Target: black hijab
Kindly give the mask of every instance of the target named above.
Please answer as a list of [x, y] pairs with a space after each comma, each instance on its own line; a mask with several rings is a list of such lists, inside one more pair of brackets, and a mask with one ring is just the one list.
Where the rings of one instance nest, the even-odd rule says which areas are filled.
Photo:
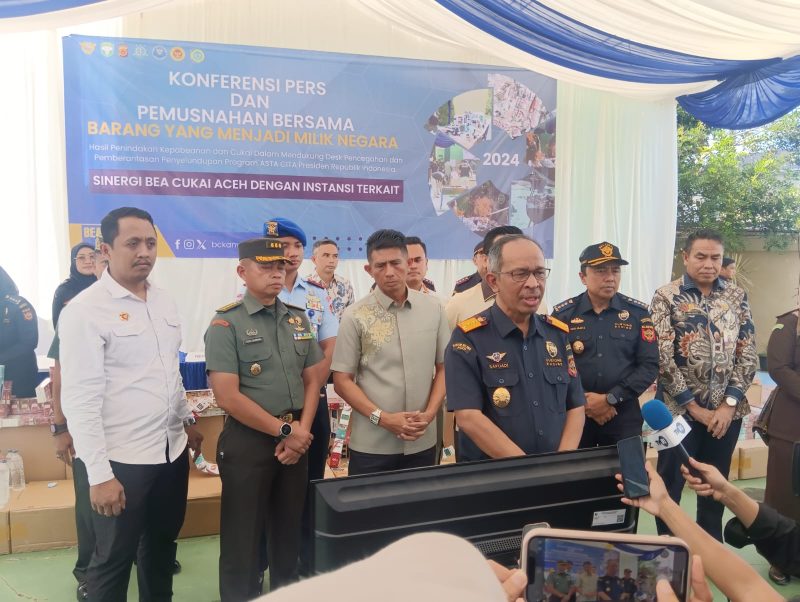
[[61, 311], [67, 303], [79, 293], [98, 280], [94, 274], [88, 275], [81, 274], [78, 270], [77, 265], [76, 258], [81, 249], [88, 248], [94, 252], [94, 246], [83, 242], [74, 246], [71, 251], [70, 274], [68, 278], [62, 282], [56, 290], [53, 301], [52, 314], [53, 325], [56, 325]]
[[15, 283], [8, 273], [0, 266], [0, 301], [7, 295], [18, 295], [18, 289]]

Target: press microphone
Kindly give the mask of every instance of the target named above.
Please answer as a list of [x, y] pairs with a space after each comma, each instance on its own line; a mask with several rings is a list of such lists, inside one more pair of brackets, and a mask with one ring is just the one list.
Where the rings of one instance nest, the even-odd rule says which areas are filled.
[[659, 452], [666, 449], [677, 448], [683, 459], [683, 462], [692, 475], [698, 478], [703, 477], [690, 463], [690, 456], [682, 444], [682, 440], [686, 437], [691, 430], [690, 426], [682, 416], [673, 416], [662, 400], [654, 399], [645, 403], [642, 408], [643, 419], [654, 432], [650, 437], [650, 441]]

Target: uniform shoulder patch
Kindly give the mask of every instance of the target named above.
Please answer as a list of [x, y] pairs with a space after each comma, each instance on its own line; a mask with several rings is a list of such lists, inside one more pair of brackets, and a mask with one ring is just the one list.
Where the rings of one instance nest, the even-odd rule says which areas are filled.
[[224, 313], [233, 309], [238, 306], [242, 304], [241, 300], [224, 305], [216, 310], [219, 313]]
[[634, 298], [623, 295], [621, 295], [624, 300], [631, 305], [645, 310], [649, 309], [648, 305]]
[[321, 283], [311, 279], [306, 278], [306, 282], [318, 288], [325, 290], [325, 286]]
[[457, 286], [465, 283], [469, 281], [472, 277], [472, 275], [468, 275], [456, 281], [455, 285]]
[[467, 333], [478, 328], [485, 326], [490, 322], [486, 317], [482, 316], [474, 316], [469, 318], [458, 323], [458, 327], [465, 333]]
[[220, 326], [228, 328], [231, 324], [227, 321], [222, 319], [215, 319], [211, 321], [211, 326]]
[[568, 334], [570, 330], [568, 325], [560, 320], [550, 315], [544, 317], [546, 323]]
[[553, 312], [559, 312], [566, 308], [567, 308], [572, 305], [574, 305], [574, 299], [576, 298], [571, 298], [557, 304], [553, 307]]

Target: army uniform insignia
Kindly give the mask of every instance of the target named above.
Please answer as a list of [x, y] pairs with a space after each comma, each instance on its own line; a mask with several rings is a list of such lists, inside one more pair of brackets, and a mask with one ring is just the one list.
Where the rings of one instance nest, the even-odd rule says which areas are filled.
[[551, 341], [547, 341], [545, 345], [547, 353], [549, 354], [551, 358], [555, 358], [558, 354], [558, 350], [555, 344]]
[[269, 236], [278, 237], [278, 226], [277, 222], [273, 221], [267, 221], [265, 225], [266, 225], [267, 229], [267, 235]]
[[311, 332], [294, 332], [293, 335], [294, 340], [313, 340], [314, 336]]
[[628, 319], [630, 315], [628, 311], [626, 310], [622, 310], [624, 311], [619, 312], [618, 316], [620, 320], [624, 322], [624, 321], [628, 320]]
[[577, 354], [581, 354], [585, 350], [585, 346], [583, 342], [579, 340], [576, 340], [576, 341], [572, 343], [572, 347], [573, 351]]
[[303, 325], [302, 319], [299, 317], [293, 317], [295, 316], [288, 318], [288, 322], [294, 326], [295, 330], [303, 332], [305, 329]]
[[495, 363], [499, 363], [505, 356], [508, 353], [504, 352], [495, 352], [491, 354], [485, 357]]
[[644, 341], [650, 343], [654, 342], [656, 339], [656, 334], [653, 325], [641, 325], [641, 336]]
[[257, 376], [262, 373], [262, 368], [260, 364], [259, 363], [255, 363], [250, 366], [250, 371], [251, 375], [256, 376]]
[[570, 329], [568, 325], [560, 320], [550, 315], [546, 315], [548, 316], [544, 316], [544, 320], [550, 325], [561, 330], [566, 333], [569, 333]]
[[128, 321], [129, 319], [129, 314], [126, 312], [121, 312], [119, 315], [120, 320], [123, 321]]
[[452, 349], [464, 352], [471, 352], [473, 348], [469, 345], [465, 343], [458, 342], [454, 342], [452, 345]]
[[492, 398], [492, 402], [494, 406], [501, 409], [506, 407], [510, 404], [511, 398], [510, 393], [507, 388], [503, 387], [499, 387], [493, 391]]
[[580, 317], [575, 317], [570, 320], [570, 323], [579, 324], [583, 324], [585, 320]]
[[613, 247], [612, 245], [608, 243], [603, 243], [605, 244], [602, 244], [598, 247], [603, 257], [611, 257], [613, 254]]
[[251, 337], [253, 337], [257, 335], [258, 333], [257, 329], [252, 328], [246, 330], [246, 334]]
[[24, 320], [28, 321], [32, 321], [33, 319], [33, 313], [31, 309], [30, 308], [26, 308], [22, 310], [22, 312]]
[[256, 337], [254, 338], [246, 339], [243, 341], [245, 345], [259, 343], [259, 342], [263, 342], [263, 337]]
[[242, 304], [242, 301], [235, 301], [233, 302], [225, 305], [215, 310], [219, 313], [224, 313], [231, 310], [238, 306]]
[[306, 299], [306, 307], [310, 310], [322, 311], [323, 307], [322, 302], [318, 296], [309, 294]]
[[465, 334], [471, 331], [484, 326], [488, 323], [488, 319], [482, 316], [473, 316], [459, 323], [458, 326]]
[[211, 321], [211, 326], [216, 326], [229, 327], [230, 325], [231, 324], [227, 321], [222, 319], [215, 319]]

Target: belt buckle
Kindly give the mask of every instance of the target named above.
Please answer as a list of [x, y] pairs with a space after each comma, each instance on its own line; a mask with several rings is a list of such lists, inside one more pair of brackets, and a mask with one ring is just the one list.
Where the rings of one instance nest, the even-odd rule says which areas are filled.
[[292, 412], [290, 412], [279, 416], [280, 420], [285, 423], [290, 423], [293, 421], [293, 417], [291, 413]]

